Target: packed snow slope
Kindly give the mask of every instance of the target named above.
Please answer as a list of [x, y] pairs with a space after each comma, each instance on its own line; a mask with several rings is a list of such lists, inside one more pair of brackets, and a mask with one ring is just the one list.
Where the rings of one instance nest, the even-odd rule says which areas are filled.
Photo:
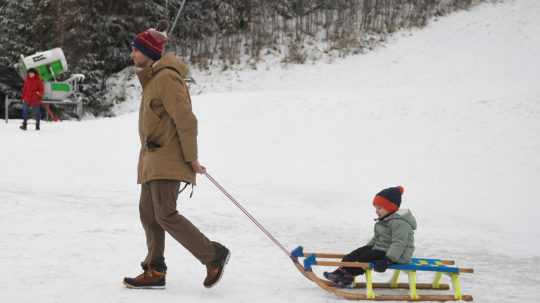
[[[538, 82], [540, 43], [540, 1], [522, 0], [493, 5], [488, 3], [438, 20], [424, 29], [399, 33], [384, 48], [333, 63], [239, 72], [231, 82], [215, 77], [216, 88], [223, 83], [223, 92], [194, 96], [194, 109], [200, 120], [200, 158], [210, 172], [290, 250], [300, 244], [312, 251], [347, 252], [363, 244], [372, 236], [374, 212], [370, 201], [383, 188], [400, 184], [405, 187], [402, 208], [410, 208], [417, 217], [416, 256], [456, 259], [461, 266], [476, 268], [475, 275], [463, 275], [463, 289], [479, 302], [537, 302], [540, 295], [540, 245], [538, 185], [540, 178], [540, 89]], [[202, 176], [191, 200], [184, 193], [179, 200], [179, 209], [212, 239], [224, 243], [232, 250], [232, 257], [222, 282], [213, 289], [203, 289], [204, 268], [171, 238], [167, 239], [166, 256], [169, 268], [165, 291], [132, 291], [121, 286], [122, 277], [139, 273], [139, 263], [145, 255], [145, 242], [138, 215], [138, 187], [135, 183], [138, 146], [136, 112], [118, 118], [43, 124], [41, 132], [18, 130], [18, 120], [1, 125], [0, 236], [0, 302], [285, 302], [344, 302], [320, 289], [300, 275], [285, 256]], [[389, 274], [377, 274], [376, 280], [386, 280]], [[420, 275], [419, 280], [431, 280], [431, 275]]]

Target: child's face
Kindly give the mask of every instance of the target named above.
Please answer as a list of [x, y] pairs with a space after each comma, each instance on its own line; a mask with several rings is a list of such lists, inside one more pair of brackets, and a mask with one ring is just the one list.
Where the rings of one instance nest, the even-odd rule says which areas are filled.
[[375, 207], [374, 205], [376, 213], [378, 216], [378, 218], [381, 218], [390, 213], [385, 209], [381, 207], [376, 205]]

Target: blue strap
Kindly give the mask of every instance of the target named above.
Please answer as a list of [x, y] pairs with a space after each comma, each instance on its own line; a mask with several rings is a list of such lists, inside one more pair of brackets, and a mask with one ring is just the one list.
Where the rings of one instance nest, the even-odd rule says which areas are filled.
[[304, 255], [303, 251], [303, 247], [302, 246], [298, 246], [298, 247], [291, 251], [291, 256], [293, 257], [300, 258], [298, 257], [303, 257]]
[[427, 271], [442, 272], [457, 273], [459, 272], [459, 268], [454, 267], [442, 266], [422, 265], [410, 264], [393, 264], [388, 268], [392, 269], [401, 270], [408, 271], [406, 270]]
[[315, 255], [311, 255], [304, 259], [304, 269], [307, 271], [312, 271], [312, 266], [317, 264], [316, 258]]

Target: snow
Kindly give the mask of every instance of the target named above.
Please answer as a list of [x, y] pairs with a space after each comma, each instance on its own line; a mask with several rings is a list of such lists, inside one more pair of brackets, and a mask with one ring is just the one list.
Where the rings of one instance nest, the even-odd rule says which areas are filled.
[[[540, 93], [537, 77], [540, 42], [540, 2], [532, 0], [518, 0], [495, 5], [487, 4], [437, 20], [424, 29], [397, 33], [386, 46], [368, 54], [350, 57], [337, 62], [239, 71], [211, 76], [194, 75], [199, 83], [212, 83], [207, 93], [192, 97], [200, 123], [200, 158], [211, 174], [290, 250], [300, 244], [312, 251], [347, 252], [365, 243], [372, 234], [374, 212], [370, 200], [380, 189], [400, 184], [405, 187], [402, 207], [411, 209], [418, 221], [416, 256], [455, 259], [460, 266], [475, 268], [475, 274], [462, 276], [463, 291], [474, 296], [476, 302], [538, 302], [540, 275], [535, 269], [540, 261], [539, 205], [536, 191], [540, 173]], [[232, 251], [232, 257], [222, 282], [210, 291], [201, 286], [205, 269], [171, 238], [167, 238], [166, 257], [169, 268], [166, 291], [142, 291], [125, 289], [120, 282], [124, 276], [137, 274], [145, 251], [144, 235], [138, 219], [138, 187], [135, 183], [138, 145], [136, 112], [113, 118], [45, 124], [39, 133], [32, 130], [22, 133], [14, 122], [0, 126], [2, 157], [0, 179], [0, 261], [2, 265], [0, 302], [194, 302], [344, 302], [300, 276], [289, 260], [203, 176], [192, 200], [182, 195], [178, 208], [210, 238], [225, 243]], [[130, 84], [133, 98], [123, 112], [137, 110], [136, 87]], [[376, 280], [387, 280], [388, 274], [376, 274]], [[421, 273], [419, 280], [430, 281], [431, 276]]]
[[132, 67], [128, 67], [106, 80], [106, 89], [107, 93], [104, 102], [106, 104], [113, 104], [114, 115], [121, 115], [132, 112], [137, 111], [139, 108], [138, 100], [140, 100], [142, 89], [139, 81], [135, 73], [135, 69]]

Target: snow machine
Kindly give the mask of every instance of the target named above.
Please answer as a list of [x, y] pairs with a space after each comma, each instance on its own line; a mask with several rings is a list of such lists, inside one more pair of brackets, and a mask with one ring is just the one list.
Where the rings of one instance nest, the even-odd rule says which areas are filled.
[[85, 76], [81, 74], [74, 74], [68, 79], [64, 81], [58, 81], [58, 76], [68, 71], [68, 65], [63, 52], [61, 48], [54, 48], [54, 49], [38, 53], [25, 57], [21, 54], [20, 61], [17, 65], [17, 69], [22, 77], [24, 78], [28, 69], [32, 68], [36, 69], [44, 82], [45, 90], [44, 101], [50, 100], [53, 101], [81, 102], [81, 97], [78, 91], [80, 82], [84, 80]]

